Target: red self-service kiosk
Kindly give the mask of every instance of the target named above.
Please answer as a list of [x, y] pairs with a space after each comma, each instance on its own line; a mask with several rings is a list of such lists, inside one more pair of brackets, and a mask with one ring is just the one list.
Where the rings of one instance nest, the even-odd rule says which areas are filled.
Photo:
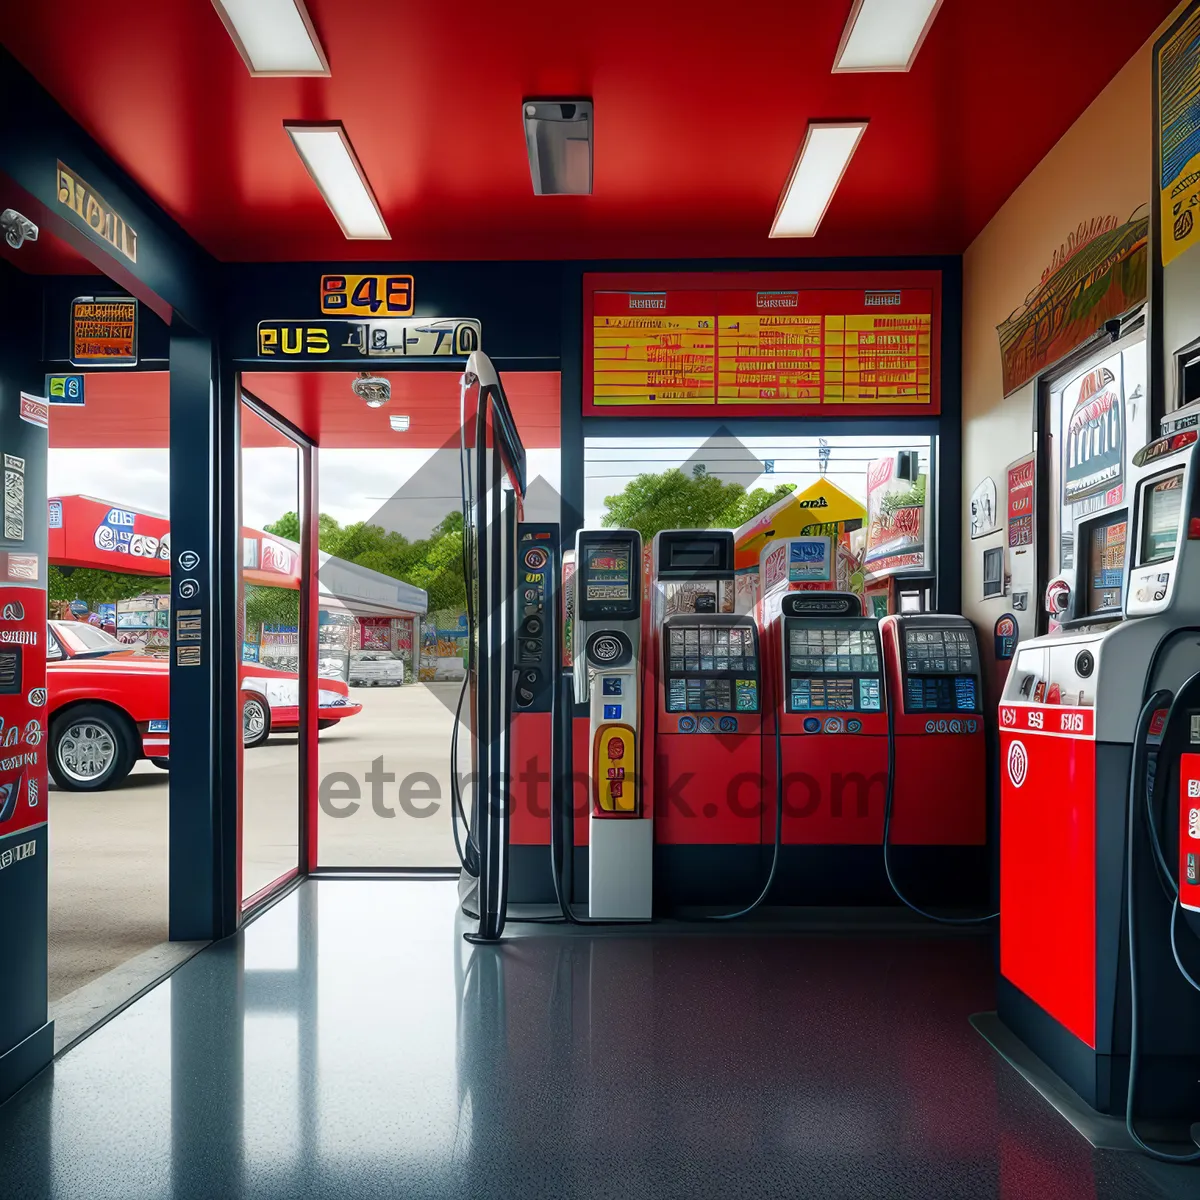
[[[1092, 1107], [1107, 1112], [1163, 1117], [1200, 1118], [1200, 999], [1175, 964], [1173, 910], [1179, 890], [1188, 904], [1190, 854], [1200, 853], [1200, 816], [1193, 822], [1187, 794], [1191, 768], [1188, 751], [1193, 719], [1162, 721], [1166, 711], [1188, 701], [1182, 688], [1200, 666], [1200, 491], [1195, 428], [1160, 438], [1135, 454], [1132, 505], [1075, 522], [1075, 582], [1062, 613], [1061, 631], [1020, 644], [1000, 704], [1000, 970], [999, 1017]], [[1136, 1097], [1128, 1088], [1131, 1054], [1138, 1058]], [[1161, 867], [1152, 848], [1155, 837], [1166, 847]], [[1164, 738], [1158, 766], [1149, 741]]]
[[645, 667], [651, 676], [648, 694], [656, 697], [653, 728], [656, 888], [676, 902], [727, 904], [744, 896], [747, 900], [762, 886], [761, 821], [763, 794], [760, 760], [762, 672], [757, 625], [752, 616], [720, 610], [733, 607], [734, 539], [730, 531], [677, 530], [657, 533], [651, 548], [651, 617], [647, 624]]
[[[781, 688], [767, 672], [767, 713], [763, 742], [764, 791], [770, 796], [777, 776], [771, 746], [779, 728], [784, 789], [783, 846], [774, 897], [792, 903], [881, 903], [908, 895], [907, 880], [924, 901], [976, 904], [987, 895], [986, 826], [986, 752], [981, 707], [980, 663], [972, 628], [963, 617], [930, 614], [894, 616], [879, 622], [863, 615], [860, 598], [854, 594], [793, 592], [775, 596], [767, 610], [767, 656], [780, 664]], [[769, 807], [764, 816], [764, 843], [771, 840], [774, 818]], [[899, 878], [892, 885], [890, 863]]]
[[[767, 676], [768, 711], [762, 757], [765, 793], [772, 794], [777, 784], [774, 738], [779, 731], [784, 792], [782, 841], [785, 847], [817, 846], [841, 848], [841, 854], [824, 853], [819, 861], [787, 849], [775, 894], [794, 900], [860, 900], [866, 880], [879, 880], [875, 863], [881, 838], [888, 757], [882, 662], [877, 622], [863, 615], [860, 597], [849, 593], [785, 592], [767, 598], [768, 655], [782, 669]], [[764, 843], [774, 838], [774, 809], [764, 812]]]

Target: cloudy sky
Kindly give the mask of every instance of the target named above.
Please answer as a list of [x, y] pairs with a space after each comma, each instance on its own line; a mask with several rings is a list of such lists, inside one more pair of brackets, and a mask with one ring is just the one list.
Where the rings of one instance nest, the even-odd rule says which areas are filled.
[[[459, 462], [455, 452], [388, 449], [372, 450], [330, 450], [319, 451], [319, 508], [344, 524], [371, 519], [416, 538], [424, 535], [460, 503]], [[53, 448], [49, 454], [49, 494], [85, 494], [116, 504], [163, 515], [169, 512], [169, 469], [166, 449], [93, 450]], [[297, 508], [297, 451], [282, 447], [250, 448], [243, 452], [243, 517], [245, 524], [258, 528]], [[558, 451], [534, 450], [527, 452], [530, 479], [541, 475], [556, 491], [559, 483]]]
[[[706, 472], [751, 488], [789, 482], [804, 488], [820, 475], [819, 438], [799, 437], [588, 438], [585, 448], [585, 520], [590, 527], [599, 527], [605, 511], [604, 498], [620, 492], [637, 474], [704, 465]], [[328, 450], [319, 451], [319, 509], [345, 524], [368, 519], [413, 538], [422, 537], [459, 505], [460, 485], [458, 454], [450, 450]], [[49, 451], [50, 494], [82, 493], [125, 506], [165, 515], [169, 511], [168, 451], [136, 449], [109, 451], [71, 449]], [[297, 508], [297, 451], [283, 447], [246, 449], [243, 460], [243, 522], [258, 528]], [[888, 439], [857, 437], [829, 437], [830, 457], [827, 474], [834, 483], [864, 502], [866, 465], [873, 458], [907, 448], [919, 450], [927, 466], [928, 438]], [[534, 493], [544, 498], [530, 519], [557, 520], [552, 501], [559, 488], [559, 459], [555, 450], [528, 451], [529, 478], [545, 482]]]

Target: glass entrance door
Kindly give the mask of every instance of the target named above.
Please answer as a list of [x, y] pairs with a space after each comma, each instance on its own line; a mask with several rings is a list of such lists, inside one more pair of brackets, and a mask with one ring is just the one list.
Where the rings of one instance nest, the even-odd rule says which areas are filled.
[[306, 753], [308, 716], [304, 696], [308, 676], [309, 618], [303, 556], [305, 459], [309, 451], [272, 419], [268, 410], [242, 402], [241, 449], [240, 680], [242, 714], [241, 795], [241, 900], [246, 908], [295, 875], [301, 867], [303, 795], [301, 765]]

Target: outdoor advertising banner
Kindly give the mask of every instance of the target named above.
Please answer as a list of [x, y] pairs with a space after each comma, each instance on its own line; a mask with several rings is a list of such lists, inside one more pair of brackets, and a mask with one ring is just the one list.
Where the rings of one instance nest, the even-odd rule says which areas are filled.
[[914, 480], [903, 479], [898, 476], [898, 458], [893, 456], [872, 461], [868, 466], [868, 529], [864, 564], [868, 574], [875, 576], [903, 571], [924, 569], [926, 565], [926, 477], [923, 473]]

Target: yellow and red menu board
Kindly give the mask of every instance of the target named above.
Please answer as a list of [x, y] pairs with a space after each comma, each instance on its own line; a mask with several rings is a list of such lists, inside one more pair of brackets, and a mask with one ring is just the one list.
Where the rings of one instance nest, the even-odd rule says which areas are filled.
[[898, 284], [893, 275], [850, 287], [846, 275], [807, 275], [790, 288], [779, 275], [761, 276], [762, 286], [753, 287], [754, 278], [736, 277], [738, 286], [712, 286], [721, 276], [585, 277], [584, 412], [590, 414], [683, 415], [680, 410], [738, 409], [740, 415], [831, 412], [846, 416], [903, 411], [938, 413], [937, 356], [940, 280], [936, 273], [920, 272]]

